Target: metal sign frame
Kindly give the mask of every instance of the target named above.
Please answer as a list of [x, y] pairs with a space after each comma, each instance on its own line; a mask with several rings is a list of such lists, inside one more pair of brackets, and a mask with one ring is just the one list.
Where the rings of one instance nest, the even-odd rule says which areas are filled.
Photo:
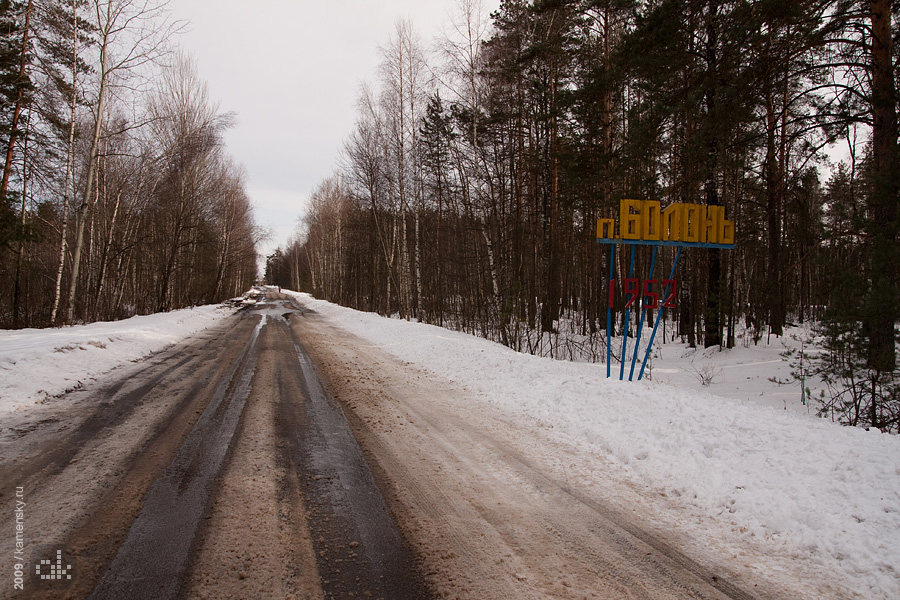
[[607, 311], [607, 378], [611, 378], [612, 348], [612, 309], [615, 291], [615, 246], [620, 245], [631, 245], [631, 253], [628, 280], [634, 282], [635, 253], [637, 246], [652, 246], [652, 253], [648, 276], [642, 290], [625, 291], [633, 295], [632, 300], [626, 303], [619, 380], [623, 380], [627, 354], [631, 306], [636, 301], [640, 302], [641, 310], [628, 380], [632, 382], [639, 353], [641, 336], [648, 306], [643, 301], [647, 294], [646, 282], [652, 281], [659, 247], [675, 247], [676, 251], [669, 278], [664, 280], [663, 304], [655, 306], [657, 313], [638, 376], [641, 381], [651, 353], [664, 308], [675, 308], [668, 303], [674, 295], [676, 284], [674, 278], [677, 265], [683, 248], [734, 249], [734, 223], [724, 218], [724, 207], [710, 207], [692, 204], [672, 204], [663, 212], [658, 201], [622, 200], [620, 204], [620, 232], [616, 232], [614, 219], [597, 219], [597, 243], [610, 245], [610, 270], [609, 274], [610, 296]]

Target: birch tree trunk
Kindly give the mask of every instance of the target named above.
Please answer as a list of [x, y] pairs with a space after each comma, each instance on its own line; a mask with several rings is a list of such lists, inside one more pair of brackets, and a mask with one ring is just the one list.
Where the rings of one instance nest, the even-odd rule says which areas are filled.
[[83, 200], [76, 214], [76, 233], [71, 278], [68, 295], [65, 323], [71, 325], [74, 319], [75, 300], [77, 289], [81, 258], [84, 242], [84, 231], [94, 200], [92, 196], [92, 191], [97, 174], [101, 134], [103, 125], [103, 112], [105, 108], [107, 92], [108, 74], [106, 67], [106, 56], [108, 45], [105, 40], [101, 46], [101, 57], [100, 62], [101, 76], [96, 115], [88, 163], [88, 171]]
[[[76, 213], [76, 228], [71, 277], [68, 295], [65, 323], [72, 324], [74, 317], [81, 259], [83, 253], [85, 228], [95, 201], [92, 194], [98, 174], [100, 153], [100, 146], [112, 75], [124, 77], [130, 72], [153, 63], [165, 52], [164, 44], [178, 27], [162, 18], [167, 2], [150, 0], [92, 0], [91, 6], [97, 32], [99, 55], [95, 118], [87, 164], [87, 172], [83, 199]], [[114, 44], [118, 47], [119, 54], [115, 58], [109, 55]]]
[[72, 50], [73, 54], [72, 69], [72, 83], [70, 111], [70, 119], [64, 187], [64, 197], [60, 240], [59, 261], [56, 277], [54, 299], [51, 314], [51, 325], [56, 323], [61, 296], [67, 244], [67, 235], [70, 199], [70, 192], [73, 188], [72, 184], [74, 167], [75, 136], [77, 105], [78, 47], [78, 32], [77, 1], [73, 0], [72, 4], [73, 14], [73, 29]]

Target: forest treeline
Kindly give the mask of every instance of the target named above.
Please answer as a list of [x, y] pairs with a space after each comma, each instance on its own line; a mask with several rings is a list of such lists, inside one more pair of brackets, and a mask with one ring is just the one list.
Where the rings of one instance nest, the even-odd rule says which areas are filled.
[[164, 0], [0, 0], [0, 134], [4, 160], [0, 203], [0, 328], [34, 327], [119, 318], [217, 301], [249, 289], [256, 277], [256, 243], [261, 234], [254, 223], [243, 172], [224, 151], [223, 135], [234, 119], [212, 103], [192, 59], [178, 52], [173, 43], [181, 25], [171, 19]]
[[[546, 341], [564, 329], [602, 347], [605, 328], [622, 333], [623, 293], [613, 294], [616, 318], [608, 324], [610, 246], [596, 244], [596, 219], [616, 217], [622, 198], [723, 206], [736, 228], [736, 249], [686, 249], [677, 267], [677, 308], [669, 311], [670, 331], [693, 345], [731, 347], [739, 330], [749, 336], [782, 335], [787, 324], [815, 321], [828, 349], [813, 362], [836, 386], [831, 398], [820, 399], [823, 410], [837, 410], [845, 422], [896, 431], [900, 414], [896, 354], [898, 290], [897, 42], [899, 3], [882, 0], [503, 0], [498, 11], [486, 16], [479, 0], [459, 0], [451, 26], [429, 45], [404, 21], [381, 49], [381, 66], [374, 84], [361, 89], [356, 126], [346, 140], [340, 169], [314, 191], [298, 238], [268, 257], [267, 279], [344, 305], [467, 330], [525, 351], [554, 353]], [[656, 278], [667, 278], [674, 256], [664, 249], [656, 260]], [[636, 278], [649, 272], [650, 251], [637, 252]], [[627, 279], [629, 254], [621, 251], [613, 279]]]

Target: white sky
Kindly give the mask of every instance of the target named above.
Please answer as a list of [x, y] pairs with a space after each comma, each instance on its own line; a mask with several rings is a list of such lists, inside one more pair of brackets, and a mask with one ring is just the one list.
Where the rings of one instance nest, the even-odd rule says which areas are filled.
[[[343, 141], [351, 133], [356, 117], [356, 100], [362, 82], [376, 82], [380, 46], [387, 44], [399, 19], [410, 19], [426, 46], [439, 34], [456, 5], [454, 0], [192, 0], [171, 0], [172, 17], [189, 21], [188, 31], [180, 37], [180, 46], [196, 58], [200, 75], [207, 81], [211, 98], [219, 102], [221, 112], [237, 112], [237, 125], [226, 136], [229, 152], [248, 172], [248, 191], [255, 205], [257, 224], [273, 229], [274, 238], [261, 249], [264, 255], [284, 244], [295, 229], [306, 198], [321, 181], [333, 173]], [[498, 9], [501, 0], [483, 0], [486, 10]]]

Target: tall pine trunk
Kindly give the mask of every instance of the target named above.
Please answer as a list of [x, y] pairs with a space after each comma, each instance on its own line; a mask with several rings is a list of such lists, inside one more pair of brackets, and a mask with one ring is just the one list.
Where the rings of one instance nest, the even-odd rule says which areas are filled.
[[20, 67], [16, 87], [16, 100], [14, 108], [2, 180], [0, 187], [0, 194], [5, 197], [8, 187], [12, 166], [16, 142], [18, 125], [25, 100], [25, 87], [28, 62], [28, 51], [31, 17], [33, 0], [29, 0], [26, 8], [21, 49]]
[[[706, 92], [706, 109], [711, 129], [708, 142], [705, 187], [706, 203], [710, 206], [717, 206], [721, 204], [718, 192], [719, 148], [719, 131], [717, 131], [717, 89], [719, 84], [718, 77], [718, 1], [710, 1], [707, 29], [706, 50], [708, 86]], [[704, 347], [722, 346], [723, 342], [722, 336], [721, 309], [722, 294], [721, 249], [709, 249], [708, 254], [708, 275], [707, 299], [705, 313], [705, 328]]]
[[[21, 275], [25, 251], [25, 240], [20, 237], [18, 244], [15, 274], [13, 308], [13, 328], [18, 329], [20, 325], [21, 281]], [[28, 137], [29, 133], [26, 128], [23, 147], [23, 156], [22, 193], [19, 218], [19, 226], [23, 232], [26, 226], [28, 187], [28, 174], [27, 170], [28, 156]]]
[[764, 168], [767, 201], [766, 205], [768, 244], [768, 269], [769, 279], [767, 293], [769, 304], [769, 325], [771, 333], [777, 336], [782, 336], [785, 318], [784, 311], [782, 269], [782, 227], [783, 181], [780, 175], [783, 173], [783, 165], [779, 165], [776, 141], [778, 127], [775, 106], [774, 85], [769, 79], [765, 94], [767, 147]]
[[871, 213], [871, 238], [870, 263], [871, 291], [863, 324], [870, 342], [867, 360], [869, 368], [883, 372], [893, 371], [896, 366], [895, 338], [894, 329], [898, 316], [897, 281], [898, 259], [897, 242], [898, 198], [897, 163], [898, 157], [896, 99], [893, 65], [891, 2], [887, 0], [870, 0], [872, 35], [871, 65], [872, 83], [872, 150], [873, 186], [869, 206]]
[[[21, 49], [19, 75], [16, 84], [16, 99], [11, 126], [6, 158], [0, 189], [0, 197], [5, 198], [7, 194], [16, 143], [17, 131], [25, 99], [25, 89], [28, 59], [28, 47], [30, 28], [30, 20], [32, 9], [32, 0], [29, 0], [26, 8]], [[21, 283], [21, 268], [24, 256], [24, 240], [20, 239], [18, 244], [14, 286], [13, 313], [13, 329], [19, 328]], [[26, 212], [25, 207], [25, 193], [23, 188], [23, 193], [20, 217], [20, 226], [24, 232]], [[22, 179], [26, 179], [24, 172]]]

